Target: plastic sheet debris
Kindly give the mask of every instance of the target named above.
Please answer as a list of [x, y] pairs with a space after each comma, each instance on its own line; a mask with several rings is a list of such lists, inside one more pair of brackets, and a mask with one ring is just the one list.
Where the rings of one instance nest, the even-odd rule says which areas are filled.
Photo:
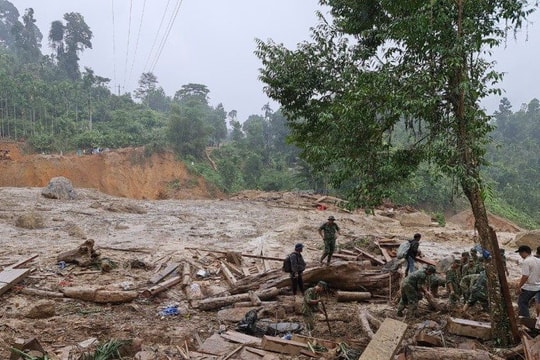
[[170, 305], [159, 311], [158, 315], [163, 316], [175, 316], [180, 314], [179, 310], [178, 309], [178, 305]]

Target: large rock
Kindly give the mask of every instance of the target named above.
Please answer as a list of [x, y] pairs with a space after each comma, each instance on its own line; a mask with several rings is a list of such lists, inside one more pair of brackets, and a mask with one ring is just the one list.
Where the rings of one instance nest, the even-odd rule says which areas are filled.
[[69, 200], [73, 200], [77, 198], [77, 193], [76, 193], [70, 180], [64, 177], [56, 177], [51, 179], [47, 187], [43, 189], [41, 193], [44, 197], [52, 199]]
[[540, 244], [540, 229], [537, 230], [525, 231], [517, 233], [515, 239], [515, 243], [516, 247], [518, 247], [522, 245], [526, 245], [530, 247], [533, 251], [533, 254], [536, 250], [538, 246], [539, 248]]
[[415, 212], [413, 213], [403, 214], [400, 219], [400, 224], [405, 227], [425, 227], [430, 226], [432, 222], [431, 220], [431, 216], [421, 212]]
[[38, 319], [42, 319], [51, 317], [55, 315], [55, 305], [54, 301], [46, 300], [41, 300], [34, 304], [25, 315], [27, 318]]

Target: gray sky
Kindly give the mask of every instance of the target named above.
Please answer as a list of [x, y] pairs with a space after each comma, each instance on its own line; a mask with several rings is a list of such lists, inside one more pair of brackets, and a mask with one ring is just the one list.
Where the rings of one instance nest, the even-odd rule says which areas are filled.
[[[227, 111], [237, 110], [241, 122], [251, 114], [260, 113], [261, 106], [270, 101], [262, 91], [263, 84], [258, 81], [260, 62], [253, 53], [255, 46], [254, 38], [266, 39], [270, 38], [291, 48], [309, 37], [309, 27], [317, 23], [315, 11], [319, 9], [318, 0], [183, 0], [164, 47], [156, 63], [157, 52], [178, 0], [10, 0], [19, 10], [22, 16], [25, 8], [33, 7], [38, 25], [44, 36], [42, 52], [51, 53], [46, 41], [52, 20], [61, 20], [65, 12], [80, 12], [93, 32], [93, 49], [86, 50], [81, 57], [81, 67], [89, 66], [99, 75], [111, 78], [111, 87], [116, 93], [118, 84], [123, 91], [133, 91], [142, 72], [150, 70], [155, 61], [154, 73], [167, 94], [172, 96], [182, 85], [192, 82], [206, 84], [210, 90], [211, 104], [216, 105], [221, 101]], [[531, 17], [532, 23], [518, 35], [516, 40], [510, 35], [505, 48], [497, 49], [494, 54], [498, 70], [507, 73], [501, 86], [517, 111], [521, 103], [540, 96], [540, 72], [537, 65], [540, 54], [540, 29], [538, 23], [540, 15], [536, 13]], [[496, 109], [500, 98], [491, 98], [484, 105], [490, 110]], [[271, 102], [275, 111], [279, 105]], [[164, 20], [158, 33], [162, 17]], [[114, 8], [114, 28], [113, 23], [113, 4]], [[142, 28], [138, 37], [141, 22]]]

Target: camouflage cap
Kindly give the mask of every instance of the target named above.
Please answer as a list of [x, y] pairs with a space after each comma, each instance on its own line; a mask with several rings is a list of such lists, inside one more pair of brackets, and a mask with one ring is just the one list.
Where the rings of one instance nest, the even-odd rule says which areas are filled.
[[322, 281], [318, 281], [317, 285], [323, 287], [321, 288], [326, 289], [328, 288], [328, 284], [324, 281], [320, 280]]
[[467, 251], [461, 253], [462, 257], [469, 257], [469, 252], [465, 252]]

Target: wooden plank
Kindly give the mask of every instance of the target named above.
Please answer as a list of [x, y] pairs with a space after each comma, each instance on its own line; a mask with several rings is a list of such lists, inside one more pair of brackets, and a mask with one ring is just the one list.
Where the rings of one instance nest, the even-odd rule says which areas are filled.
[[243, 268], [242, 266], [242, 271], [244, 276], [250, 276], [251, 274], [250, 270], [249, 268], [244, 266]]
[[153, 276], [149, 279], [149, 283], [154, 284], [156, 284], [173, 272], [178, 268], [180, 264], [178, 263], [174, 263], [167, 265], [167, 267]]
[[220, 267], [226, 279], [231, 286], [235, 286], [237, 281], [233, 274], [232, 273], [226, 265], [225, 265], [222, 260], [220, 263]]
[[399, 346], [404, 336], [408, 326], [407, 324], [390, 318], [386, 318], [358, 360], [393, 360]]
[[6, 292], [11, 288], [17, 283], [29, 275], [32, 269], [20, 269], [8, 268], [0, 272], [0, 296]]
[[267, 350], [283, 354], [295, 355], [299, 355], [302, 349], [309, 350], [308, 345], [304, 343], [295, 341], [282, 339], [278, 337], [269, 336], [265, 335], [262, 339], [261, 346], [263, 350]]
[[374, 255], [371, 254], [357, 247], [354, 247], [354, 249], [362, 255], [374, 261], [380, 265], [384, 265], [385, 264], [384, 261], [383, 261]]
[[452, 334], [463, 336], [471, 337], [480, 339], [485, 340], [491, 339], [491, 327], [490, 323], [484, 322], [479, 322], [465, 319], [455, 318], [450, 317], [447, 328], [448, 332]]
[[262, 346], [261, 345], [261, 338], [256, 337], [245, 334], [233, 330], [229, 330], [224, 333], [221, 334], [222, 337], [227, 340], [236, 343], [258, 347]]
[[309, 343], [316, 343], [322, 345], [328, 349], [332, 349], [338, 346], [338, 343], [334, 341], [330, 340], [311, 337], [297, 334], [292, 334], [292, 336], [291, 340], [304, 343], [306, 344]]
[[242, 276], [244, 275], [242, 270], [236, 266], [228, 262], [224, 262], [224, 263], [228, 268], [231, 271], [235, 273], [240, 276]]
[[540, 337], [539, 337], [532, 339], [528, 337], [525, 335], [522, 336], [522, 341], [526, 360], [535, 360], [540, 359]]
[[424, 263], [423, 264], [436, 266], [437, 264], [436, 262], [430, 259], [425, 258], [415, 257], [415, 261], [416, 261], [420, 263]]
[[229, 342], [224, 339], [221, 335], [215, 333], [204, 341], [203, 346], [199, 347], [198, 351], [204, 353], [212, 355], [225, 355], [237, 348], [237, 345]]
[[18, 268], [23, 265], [38, 257], [40, 255], [36, 254], [34, 254], [29, 257], [19, 261], [14, 264], [11, 265], [6, 267], [6, 269], [13, 269]]

